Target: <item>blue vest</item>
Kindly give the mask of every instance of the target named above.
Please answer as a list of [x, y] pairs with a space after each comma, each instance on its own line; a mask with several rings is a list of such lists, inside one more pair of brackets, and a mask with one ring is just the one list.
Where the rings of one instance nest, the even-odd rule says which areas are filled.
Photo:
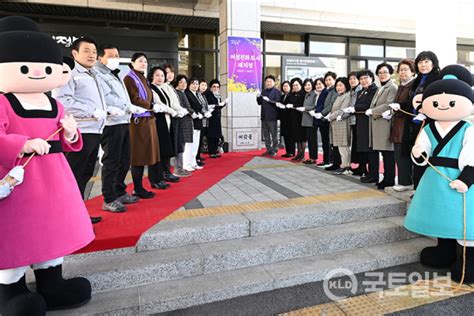
[[[433, 168], [428, 167], [420, 181], [407, 213], [404, 224], [405, 228], [416, 233], [428, 236], [453, 239], [463, 239], [464, 235], [463, 212], [463, 195], [455, 190], [450, 188], [449, 181], [440, 175]], [[432, 145], [429, 160], [441, 172], [453, 180], [458, 179], [460, 172], [458, 165], [458, 158], [461, 152], [466, 129], [472, 125], [462, 120], [442, 139], [433, 122], [424, 128]], [[466, 194], [467, 240], [474, 240], [474, 189], [470, 188]]]

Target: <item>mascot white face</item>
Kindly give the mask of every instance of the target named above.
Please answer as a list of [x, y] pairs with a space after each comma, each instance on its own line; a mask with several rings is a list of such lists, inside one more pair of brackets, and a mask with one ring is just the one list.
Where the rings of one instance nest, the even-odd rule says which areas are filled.
[[474, 113], [472, 85], [472, 77], [469, 71], [463, 67], [458, 65], [451, 65], [446, 67], [440, 72], [441, 80], [438, 80], [431, 84], [423, 93], [422, 110], [423, 114], [432, 119], [438, 121], [458, 121], [468, 117]]
[[63, 62], [62, 54], [58, 45], [48, 35], [40, 33], [36, 24], [27, 18], [12, 16], [0, 20], [0, 91], [6, 93], [41, 93], [50, 91], [68, 82], [70, 78], [70, 69], [74, 67], [74, 63], [69, 61], [67, 63]]

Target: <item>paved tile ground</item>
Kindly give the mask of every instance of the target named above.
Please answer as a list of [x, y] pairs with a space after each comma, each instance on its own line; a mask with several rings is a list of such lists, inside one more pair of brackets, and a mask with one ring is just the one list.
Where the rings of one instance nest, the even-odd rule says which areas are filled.
[[[226, 177], [179, 209], [191, 209], [212, 207], [244, 203], [273, 201], [306, 196], [358, 191], [368, 187], [375, 188], [374, 184], [361, 184], [358, 177], [342, 175], [337, 176], [313, 165], [309, 166], [299, 163], [260, 157], [255, 157], [241, 168]], [[96, 169], [96, 175], [89, 184], [85, 194], [89, 199], [101, 194], [100, 165]], [[131, 177], [129, 173], [126, 180], [127, 184], [131, 183]], [[180, 186], [179, 183], [171, 185]]]

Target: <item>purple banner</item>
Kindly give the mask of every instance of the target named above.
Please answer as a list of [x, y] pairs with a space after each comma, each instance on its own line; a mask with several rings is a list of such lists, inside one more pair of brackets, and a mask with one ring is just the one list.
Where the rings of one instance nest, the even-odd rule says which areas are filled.
[[253, 92], [261, 90], [262, 78], [262, 61], [261, 48], [262, 42], [260, 38], [228, 37], [228, 80], [227, 84], [229, 92]]

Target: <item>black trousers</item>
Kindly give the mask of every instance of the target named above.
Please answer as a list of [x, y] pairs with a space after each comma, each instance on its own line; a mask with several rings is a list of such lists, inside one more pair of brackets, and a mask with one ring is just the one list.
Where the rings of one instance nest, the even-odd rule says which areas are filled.
[[[323, 161], [326, 165], [330, 163], [331, 151], [330, 146], [329, 129], [329, 125], [323, 124], [325, 125], [320, 125], [315, 127], [317, 134], [318, 128], [321, 135], [322, 146], [323, 152]], [[316, 141], [316, 147], [318, 147], [317, 140]]]
[[166, 162], [164, 162], [170, 158], [165, 158], [161, 157], [161, 161], [157, 163], [154, 165], [148, 167], [148, 176], [150, 184], [156, 184], [164, 180], [164, 174], [166, 166]]
[[361, 152], [360, 155], [360, 160], [361, 158], [360, 164], [363, 168], [367, 168], [365, 167], [368, 163], [368, 171], [367, 176], [377, 181], [378, 183], [379, 175], [379, 153], [376, 151], [371, 151], [369, 152]]
[[384, 175], [383, 182], [389, 185], [394, 185], [395, 183], [395, 155], [394, 151], [380, 151], [381, 155], [382, 153], [384, 168]]
[[130, 141], [129, 124], [119, 124], [121, 125], [106, 126], [101, 137], [101, 145], [104, 152], [102, 159], [102, 195], [103, 193], [105, 203], [110, 203], [126, 193], [125, 179], [130, 167]]
[[332, 165], [337, 167], [340, 168], [342, 163], [342, 159], [339, 151], [337, 146], [332, 146]]
[[209, 155], [216, 154], [217, 154], [219, 139], [220, 138], [212, 137], [207, 137], [208, 147], [208, 151]]
[[199, 160], [201, 159], [202, 147], [203, 139], [207, 132], [207, 127], [203, 127], [201, 130], [199, 142], [198, 153], [197, 151], [196, 159]]
[[415, 164], [413, 164], [413, 179], [414, 189], [416, 190], [417, 187], [427, 167], [428, 166], [419, 166]]
[[78, 152], [72, 152], [64, 153], [71, 168], [79, 188], [83, 199], [84, 199], [84, 195], [86, 186], [89, 181], [92, 177], [94, 172], [96, 162], [100, 143], [101, 134], [82, 134], [83, 146], [82, 150]]
[[359, 154], [357, 151], [357, 132], [356, 125], [351, 125], [351, 138], [352, 136], [351, 145], [351, 162], [354, 163], [359, 163], [360, 157], [359, 159]]
[[286, 153], [293, 155], [295, 154], [296, 149], [295, 142], [291, 136], [283, 136], [285, 145], [285, 149]]
[[306, 133], [308, 145], [310, 159], [315, 160], [317, 160], [318, 156], [318, 146], [317, 135], [317, 131], [315, 127], [306, 127]]

